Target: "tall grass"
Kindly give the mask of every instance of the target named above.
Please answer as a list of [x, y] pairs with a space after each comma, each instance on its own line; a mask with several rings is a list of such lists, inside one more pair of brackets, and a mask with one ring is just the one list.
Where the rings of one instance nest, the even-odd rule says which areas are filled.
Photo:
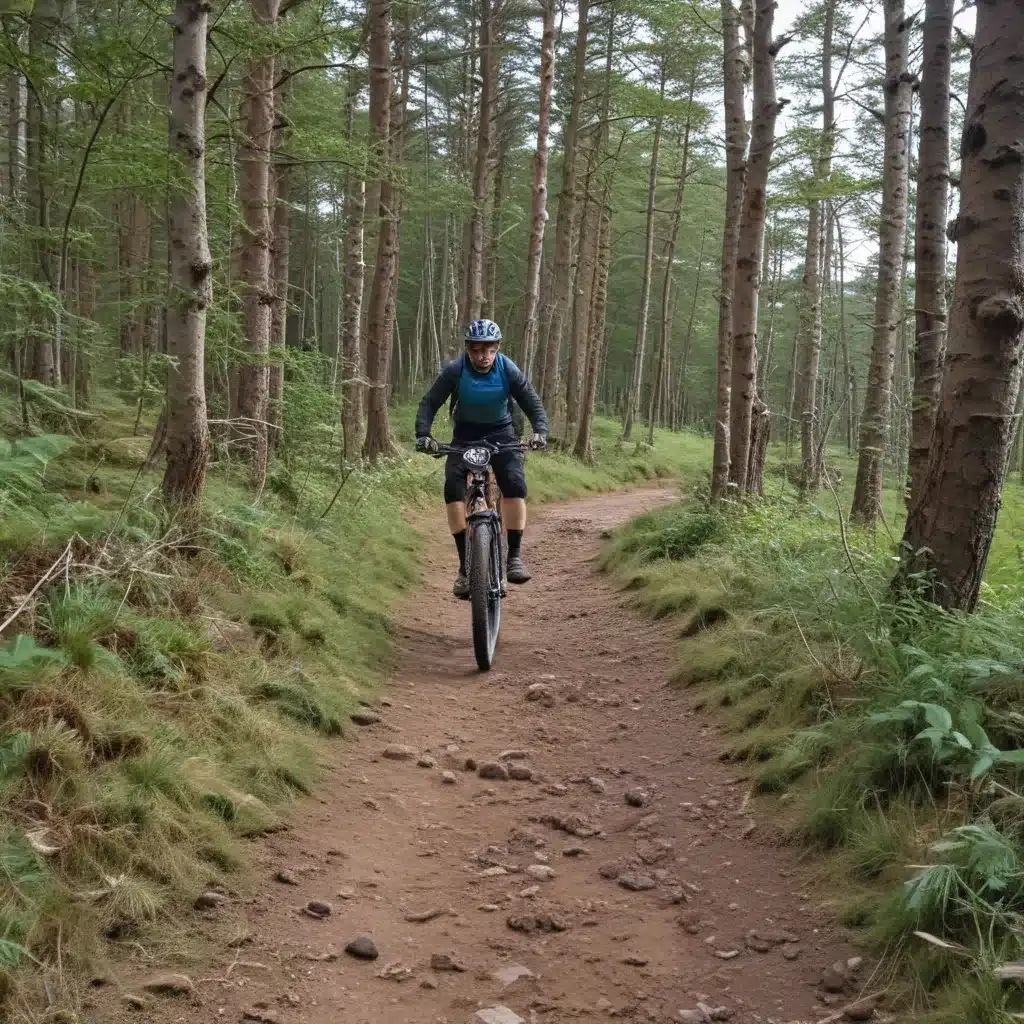
[[[948, 614], [909, 595], [895, 600], [888, 587], [896, 562], [889, 537], [852, 531], [844, 545], [832, 496], [816, 504], [804, 503], [777, 478], [766, 501], [710, 508], [699, 499], [653, 513], [620, 530], [602, 556], [638, 605], [652, 615], [678, 617], [680, 642], [677, 682], [692, 689], [697, 706], [716, 709], [729, 733], [724, 757], [747, 762], [763, 794], [788, 794], [792, 839], [833, 855], [829, 870], [846, 872], [850, 885], [833, 888], [851, 895], [835, 908], [902, 980], [906, 1005], [934, 1020], [1009, 1021], [1008, 1013], [1024, 1010], [1016, 989], [992, 983], [997, 966], [1024, 956], [1024, 758], [1024, 579], [1011, 572], [1015, 489], [1005, 496], [1012, 511], [1001, 524], [981, 609], [971, 617]], [[954, 1018], [967, 1005], [974, 1016]]]

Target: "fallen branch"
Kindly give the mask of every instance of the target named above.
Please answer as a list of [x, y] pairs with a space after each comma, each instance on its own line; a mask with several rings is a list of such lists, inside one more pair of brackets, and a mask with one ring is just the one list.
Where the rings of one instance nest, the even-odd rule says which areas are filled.
[[76, 420], [93, 421], [100, 418], [98, 414], [92, 413], [65, 405], [49, 394], [51, 390], [36, 380], [20, 379], [14, 374], [4, 370], [0, 370], [0, 382], [17, 392], [20, 386], [23, 390], [26, 401], [39, 403], [52, 411]]
[[13, 623], [28, 606], [34, 596], [48, 580], [58, 573], [65, 563], [70, 563], [75, 536], [68, 543], [64, 550], [58, 558], [35, 584], [29, 593], [15, 610], [0, 626], [0, 636]]

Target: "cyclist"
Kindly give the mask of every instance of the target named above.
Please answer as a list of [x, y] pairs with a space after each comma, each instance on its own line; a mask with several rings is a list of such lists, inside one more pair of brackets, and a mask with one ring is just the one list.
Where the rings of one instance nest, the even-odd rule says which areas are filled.
[[[452, 443], [464, 445], [485, 439], [497, 443], [506, 443], [518, 440], [513, 421], [513, 398], [530, 419], [533, 431], [529, 446], [537, 450], [547, 446], [548, 418], [538, 395], [524, 373], [499, 350], [502, 339], [500, 327], [489, 319], [474, 320], [464, 331], [465, 354], [446, 364], [419, 404], [415, 426], [417, 449], [428, 452], [437, 451], [437, 442], [430, 436], [434, 418], [444, 402], [450, 398], [454, 426]], [[502, 495], [502, 517], [507, 530], [507, 580], [521, 585], [532, 579], [521, 558], [521, 542], [526, 523], [527, 490], [523, 456], [519, 451], [497, 454], [491, 463]], [[459, 455], [449, 454], [446, 462], [444, 492], [448, 524], [458, 551], [460, 568], [452, 591], [461, 600], [470, 596], [465, 569], [466, 539], [465, 498], [466, 480]]]

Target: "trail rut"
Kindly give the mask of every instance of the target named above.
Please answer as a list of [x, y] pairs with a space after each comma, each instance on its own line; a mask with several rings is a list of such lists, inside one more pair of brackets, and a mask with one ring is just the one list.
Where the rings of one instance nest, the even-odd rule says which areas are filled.
[[[678, 648], [672, 625], [642, 620], [595, 567], [601, 531], [672, 497], [668, 490], [641, 490], [548, 507], [538, 513], [523, 550], [536, 577], [505, 604], [496, 668], [484, 676], [474, 669], [467, 605], [450, 597], [454, 554], [440, 537], [428, 553], [425, 587], [407, 602], [398, 629], [399, 662], [383, 701], [342, 747], [319, 796], [296, 811], [290, 831], [259, 841], [254, 876], [242, 881], [231, 904], [197, 914], [196, 933], [211, 960], [190, 970], [199, 1000], [154, 997], [141, 1014], [122, 1005], [114, 992], [97, 1003], [93, 1018], [199, 1022], [253, 1020], [299, 1024], [462, 1024], [474, 1021], [698, 1021], [707, 1010], [738, 1023], [817, 1021], [854, 996], [822, 996], [822, 970], [849, 954], [820, 911], [821, 895], [792, 852], [772, 844], [741, 770], [718, 761], [721, 741], [710, 721], [688, 710], [686, 697], [666, 686]], [[380, 956], [361, 962], [344, 951], [360, 935], [371, 939]], [[120, 980], [130, 992], [160, 963]], [[331, 904], [321, 920], [304, 909], [312, 900]], [[476, 1014], [502, 1006], [513, 1016]]]

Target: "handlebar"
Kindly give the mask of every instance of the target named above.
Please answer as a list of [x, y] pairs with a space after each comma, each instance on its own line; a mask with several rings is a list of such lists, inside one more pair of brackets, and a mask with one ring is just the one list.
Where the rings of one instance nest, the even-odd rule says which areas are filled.
[[540, 450], [532, 448], [529, 443], [519, 441], [511, 442], [494, 442], [484, 439], [466, 444], [445, 444], [438, 442], [435, 451], [426, 451], [422, 453], [438, 458], [450, 454], [460, 455], [471, 448], [486, 448], [494, 454], [513, 452], [525, 453]]

